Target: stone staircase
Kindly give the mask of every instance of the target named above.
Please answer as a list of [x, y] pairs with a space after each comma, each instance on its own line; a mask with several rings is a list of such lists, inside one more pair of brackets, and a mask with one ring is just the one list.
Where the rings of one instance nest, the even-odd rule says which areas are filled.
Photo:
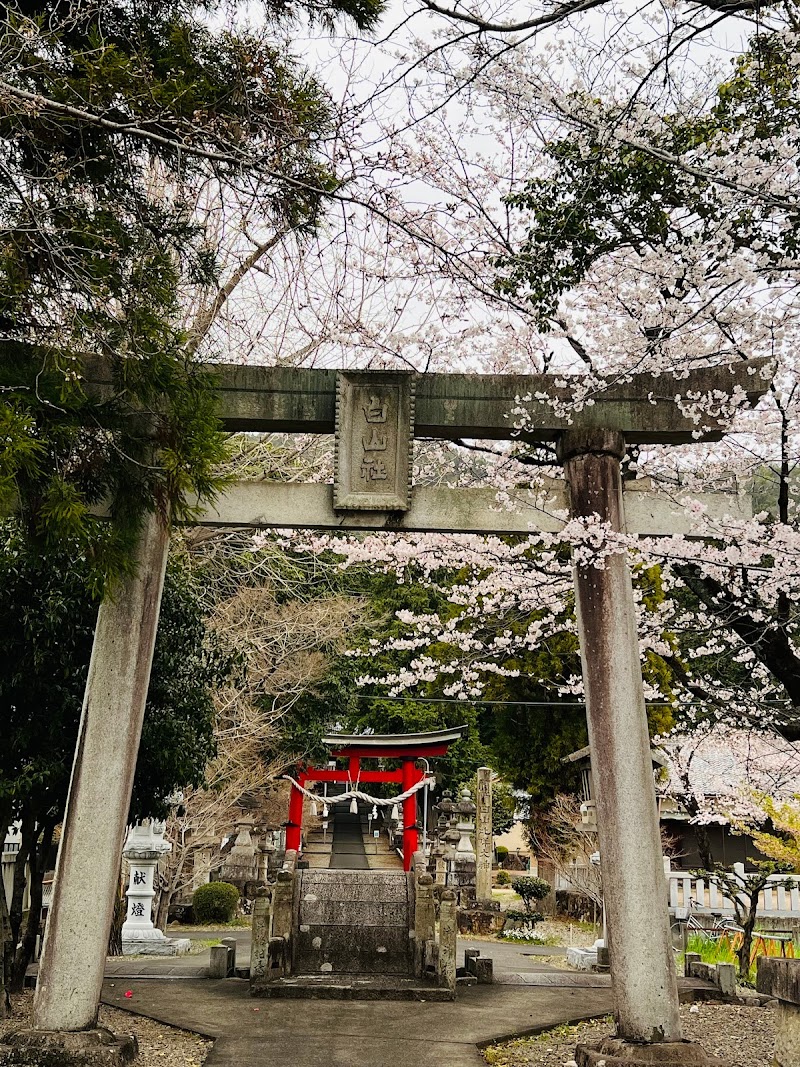
[[328, 869], [330, 865], [330, 859], [333, 835], [329, 828], [326, 834], [320, 826], [313, 829], [307, 834], [305, 846], [301, 857], [308, 862], [310, 869]]
[[[360, 812], [361, 831], [369, 870], [403, 871], [402, 857], [391, 847], [388, 836], [385, 831], [381, 831], [380, 836], [376, 839], [370, 829], [370, 824], [365, 810]], [[306, 835], [302, 859], [308, 862], [309, 868], [313, 870], [329, 869], [331, 864], [331, 854], [333, 838], [333, 812], [328, 821], [328, 831], [323, 831], [321, 823], [309, 830]]]
[[362, 816], [362, 830], [364, 837], [364, 845], [370, 870], [386, 870], [399, 871], [403, 869], [403, 862], [401, 856], [391, 847], [388, 835], [382, 830], [379, 837], [375, 838], [369, 828], [369, 823], [366, 816]]

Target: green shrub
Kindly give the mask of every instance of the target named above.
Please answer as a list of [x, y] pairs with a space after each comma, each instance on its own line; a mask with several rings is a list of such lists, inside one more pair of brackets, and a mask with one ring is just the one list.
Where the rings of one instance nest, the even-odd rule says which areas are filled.
[[498, 845], [495, 849], [496, 858], [499, 865], [501, 865], [506, 862], [509, 854], [509, 850], [506, 846]]
[[543, 917], [541, 913], [530, 911], [522, 911], [510, 909], [505, 912], [505, 916], [507, 920], [525, 922], [523, 923], [532, 924], [542, 921]]
[[192, 903], [195, 922], [200, 924], [221, 923], [227, 923], [234, 917], [239, 900], [239, 892], [235, 885], [221, 881], [213, 881], [200, 886], [194, 891]]
[[526, 913], [533, 913], [535, 904], [546, 897], [550, 891], [550, 884], [543, 879], [527, 876], [512, 879], [512, 889], [521, 897]]
[[500, 870], [497, 875], [496, 880], [496, 884], [499, 886], [508, 886], [511, 882], [511, 877], [509, 873], [504, 870]]

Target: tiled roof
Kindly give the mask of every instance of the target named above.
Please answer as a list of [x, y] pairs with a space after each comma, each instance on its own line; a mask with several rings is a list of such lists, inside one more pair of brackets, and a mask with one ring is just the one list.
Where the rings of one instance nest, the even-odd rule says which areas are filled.
[[789, 799], [800, 792], [800, 743], [791, 743], [774, 733], [716, 728], [703, 735], [675, 735], [661, 742], [660, 746], [668, 757], [667, 775], [656, 785], [660, 794], [680, 801], [686, 797], [686, 777], [693, 793], [704, 807], [719, 814], [750, 799], [754, 793], [766, 793], [773, 797]]

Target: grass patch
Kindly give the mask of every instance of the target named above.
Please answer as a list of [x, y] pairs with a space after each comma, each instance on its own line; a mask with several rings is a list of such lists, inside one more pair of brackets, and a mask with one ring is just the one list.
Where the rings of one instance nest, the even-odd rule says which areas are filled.
[[[714, 965], [721, 963], [737, 964], [736, 952], [742, 942], [742, 935], [738, 933], [724, 934], [719, 937], [711, 938], [698, 933], [692, 933], [687, 939], [687, 952], [699, 954], [702, 962]], [[783, 954], [788, 958], [795, 958], [795, 949], [794, 942], [788, 942], [782, 947], [781, 943], [767, 936], [761, 937], [754, 933], [751, 949], [749, 971], [745, 981], [749, 985], [755, 986], [757, 961], [760, 956], [779, 957]], [[684, 963], [682, 952], [679, 956]]]
[[[526, 1052], [551, 1043], [575, 1043], [581, 1030], [585, 1025], [585, 1020], [574, 1024], [563, 1024], [535, 1035], [513, 1039], [498, 1045], [490, 1046], [482, 1050], [485, 1061], [493, 1067], [505, 1067], [509, 1064], [523, 1063]], [[613, 1016], [609, 1015], [591, 1022], [607, 1027], [613, 1026], [614, 1021]]]
[[176, 931], [184, 931], [238, 929], [249, 929], [252, 924], [252, 918], [248, 916], [241, 916], [225, 922], [201, 923], [169, 923], [168, 930]]
[[221, 943], [220, 938], [212, 938], [208, 939], [192, 939], [191, 946], [189, 953], [191, 955], [199, 954]]

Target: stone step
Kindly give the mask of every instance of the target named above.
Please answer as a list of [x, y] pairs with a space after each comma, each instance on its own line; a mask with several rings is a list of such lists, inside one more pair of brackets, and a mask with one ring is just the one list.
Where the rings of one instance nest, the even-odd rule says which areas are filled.
[[251, 987], [251, 994], [256, 997], [310, 999], [438, 1001], [454, 1000], [454, 993], [422, 979], [391, 975], [334, 974], [293, 976], [270, 982], [256, 982]]

